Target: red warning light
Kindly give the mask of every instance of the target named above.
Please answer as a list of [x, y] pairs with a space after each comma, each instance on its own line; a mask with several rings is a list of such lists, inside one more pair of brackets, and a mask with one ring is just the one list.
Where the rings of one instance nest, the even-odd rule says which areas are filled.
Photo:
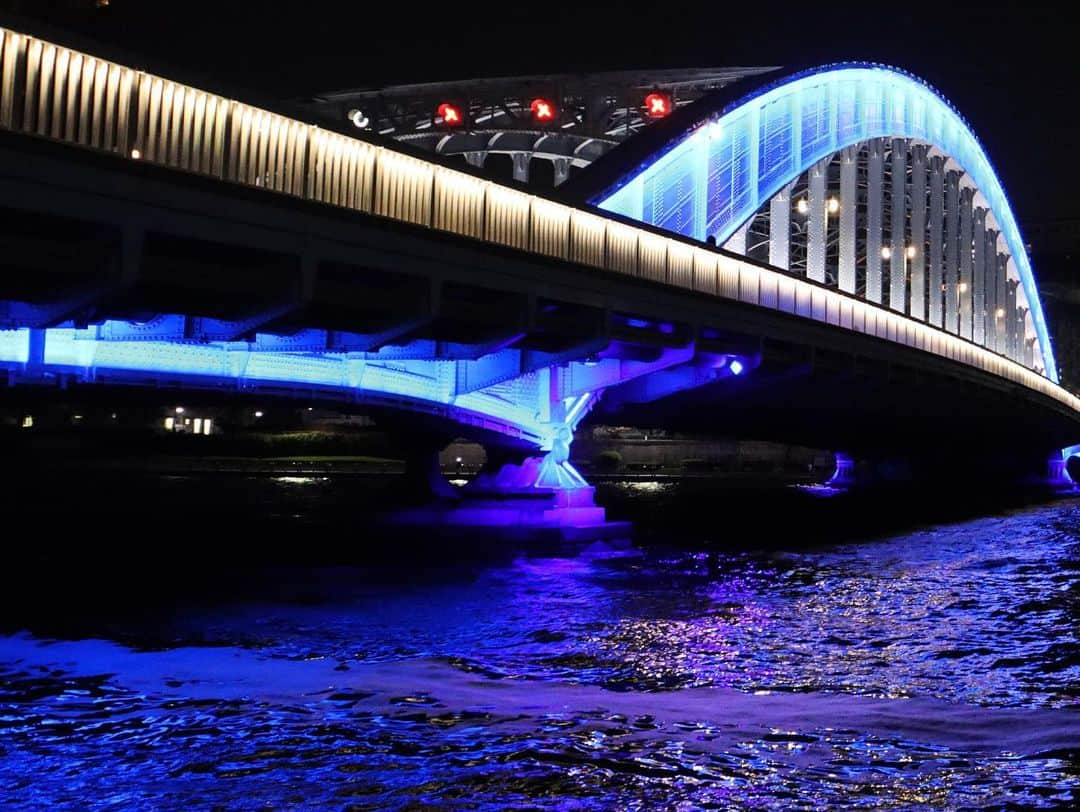
[[459, 126], [464, 122], [464, 118], [460, 109], [453, 104], [444, 102], [439, 105], [437, 109], [438, 116], [442, 118], [444, 124], [448, 126]]
[[556, 116], [555, 104], [543, 98], [536, 98], [531, 103], [530, 108], [535, 120], [541, 122], [549, 122], [554, 120]]
[[645, 98], [645, 114], [650, 118], [661, 118], [667, 116], [671, 111], [671, 101], [670, 97], [662, 93], [656, 92], [648, 94]]

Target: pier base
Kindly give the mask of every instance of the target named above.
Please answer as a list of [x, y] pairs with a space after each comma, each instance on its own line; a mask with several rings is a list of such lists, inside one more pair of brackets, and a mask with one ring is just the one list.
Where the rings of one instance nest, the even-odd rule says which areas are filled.
[[1080, 480], [1077, 476], [1080, 472], [1080, 446], [1070, 446], [1052, 455], [1048, 461], [1047, 468], [1047, 483], [1054, 489], [1061, 492], [1066, 492], [1080, 490]]
[[555, 463], [548, 457], [529, 457], [519, 464], [506, 463], [495, 473], [484, 473], [462, 488], [440, 488], [429, 503], [397, 513], [387, 520], [393, 525], [410, 527], [472, 529], [478, 531], [495, 531], [518, 538], [533, 538], [570, 542], [586, 542], [629, 538], [631, 534], [630, 522], [608, 521], [604, 508], [595, 504], [594, 491], [567, 462]]

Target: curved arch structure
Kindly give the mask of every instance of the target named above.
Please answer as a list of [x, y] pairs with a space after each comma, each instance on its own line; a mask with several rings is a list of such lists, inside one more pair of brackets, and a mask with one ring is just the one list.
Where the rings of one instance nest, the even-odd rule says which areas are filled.
[[618, 149], [604, 157], [610, 163], [598, 177], [607, 187], [586, 194], [591, 202], [602, 209], [702, 240], [711, 234], [721, 245], [781, 190], [820, 161], [848, 147], [874, 138], [897, 137], [922, 142], [944, 155], [964, 173], [1000, 231], [1009, 259], [1010, 276], [1019, 282], [1047, 377], [1058, 382], [1052, 349], [1033, 274], [1015, 217], [1002, 185], [976, 135], [949, 102], [925, 82], [897, 69], [870, 63], [843, 63], [797, 72], [769, 82], [742, 96], [727, 95], [684, 108], [688, 115], [669, 129], [655, 128], [657, 138], [666, 138], [643, 160], [632, 152], [620, 158]]

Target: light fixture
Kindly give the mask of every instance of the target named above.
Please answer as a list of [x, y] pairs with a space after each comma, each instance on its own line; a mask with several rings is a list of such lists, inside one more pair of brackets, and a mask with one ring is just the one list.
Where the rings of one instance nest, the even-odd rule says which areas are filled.
[[839, 211], [840, 207], [840, 203], [837, 198], [833, 197], [828, 200], [827, 207], [828, 212], [834, 214]]
[[544, 98], [536, 98], [531, 101], [530, 108], [534, 119], [539, 122], [548, 122], [553, 121], [556, 117], [556, 112], [554, 103]]
[[648, 118], [661, 118], [667, 116], [671, 111], [671, 98], [665, 94], [653, 91], [644, 98], [645, 113]]
[[139, 160], [142, 155], [139, 149], [136, 148], [131, 150], [130, 156], [132, 159]]
[[809, 204], [805, 198], [800, 198], [796, 204], [796, 208], [799, 214], [805, 215], [809, 209]]
[[881, 249], [881, 257], [886, 260], [890, 259], [892, 254], [890, 246], [883, 246]]
[[906, 248], [906, 255], [908, 259], [913, 259], [916, 254], [916, 250], [915, 246], [911, 245]]
[[367, 128], [370, 124], [370, 120], [361, 109], [353, 109], [348, 112], [347, 117], [355, 127], [362, 129]]
[[444, 102], [439, 105], [437, 109], [437, 115], [441, 118], [444, 125], [453, 127], [461, 125], [464, 121], [464, 117], [460, 109], [456, 106], [448, 102]]
[[958, 285], [958, 292], [963, 293], [967, 291], [968, 286], [967, 282], [960, 282]]
[[184, 407], [179, 406], [175, 408], [175, 413], [178, 414], [183, 414], [184, 412]]
[[254, 415], [256, 419], [257, 418], [262, 418], [265, 414], [261, 411], [255, 411]]
[[996, 317], [1000, 318], [1004, 317], [1005, 313], [1005, 312], [1004, 308], [998, 308], [995, 313]]
[[729, 364], [729, 369], [734, 376], [738, 376], [741, 375], [745, 368], [742, 362], [737, 359], [732, 359]]

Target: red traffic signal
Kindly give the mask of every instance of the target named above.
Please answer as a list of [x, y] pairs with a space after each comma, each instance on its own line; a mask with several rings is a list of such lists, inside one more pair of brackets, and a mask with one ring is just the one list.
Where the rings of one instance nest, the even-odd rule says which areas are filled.
[[556, 116], [556, 107], [553, 103], [543, 98], [536, 98], [531, 102], [530, 106], [534, 119], [539, 122], [549, 122], [555, 120]]
[[661, 118], [666, 116], [671, 112], [672, 106], [670, 97], [665, 94], [658, 92], [652, 92], [645, 97], [645, 113], [648, 118]]
[[464, 123], [464, 117], [460, 109], [456, 105], [446, 102], [439, 104], [437, 111], [438, 116], [441, 117], [444, 125], [453, 127], [458, 126]]

